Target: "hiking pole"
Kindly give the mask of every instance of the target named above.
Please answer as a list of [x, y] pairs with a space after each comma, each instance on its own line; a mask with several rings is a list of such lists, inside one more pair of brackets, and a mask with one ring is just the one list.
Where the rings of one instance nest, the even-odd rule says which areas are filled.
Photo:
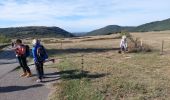
[[[55, 63], [56, 60], [54, 59], [49, 59], [47, 60], [46, 60], [42, 63], [50, 62]], [[31, 64], [27, 65], [29, 66], [36, 65], [33, 63]]]
[[55, 59], [47, 59], [49, 60], [45, 60], [44, 64], [45, 62], [49, 62], [52, 61], [50, 62], [55, 63]]

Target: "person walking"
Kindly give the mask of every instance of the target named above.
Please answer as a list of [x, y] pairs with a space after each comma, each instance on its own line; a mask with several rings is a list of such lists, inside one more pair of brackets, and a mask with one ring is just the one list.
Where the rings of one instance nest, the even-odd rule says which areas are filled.
[[125, 35], [123, 36], [122, 37], [122, 38], [120, 42], [120, 50], [121, 54], [123, 51], [125, 53], [127, 50], [127, 40]]
[[32, 75], [32, 74], [29, 67], [28, 67], [26, 59], [26, 46], [22, 44], [22, 40], [18, 39], [16, 41], [16, 46], [15, 50], [16, 56], [18, 59], [20, 66], [23, 70], [23, 74], [19, 75], [22, 77], [26, 77], [24, 76], [28, 77], [31, 77]]
[[43, 63], [44, 63], [47, 58], [48, 60], [48, 56], [45, 49], [43, 45], [41, 45], [39, 40], [38, 39], [34, 39], [32, 42], [33, 46], [32, 51], [34, 61], [37, 73], [38, 78], [37, 81], [38, 82], [42, 82], [43, 77], [44, 79], [44, 74]]

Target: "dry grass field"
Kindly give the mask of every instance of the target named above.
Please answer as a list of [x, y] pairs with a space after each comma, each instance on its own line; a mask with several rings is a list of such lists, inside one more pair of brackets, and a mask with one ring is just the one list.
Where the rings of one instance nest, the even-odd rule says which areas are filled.
[[[134, 53], [118, 54], [119, 44], [120, 40], [118, 35], [97, 36], [91, 37], [83, 37], [71, 39], [42, 39], [42, 43], [44, 40], [44, 44], [48, 49], [49, 56], [60, 59], [59, 63], [47, 67], [57, 68], [61, 77], [54, 85], [55, 92], [50, 96], [49, 100], [170, 100], [170, 38], [170, 31], [164, 31], [162, 32], [157, 32], [135, 33], [130, 33], [133, 37], [142, 39], [143, 43], [150, 45], [154, 51], [146, 53], [144, 52], [138, 53]], [[162, 40], [164, 40], [164, 55], [160, 55]], [[83, 60], [83, 69], [82, 66], [82, 55], [84, 55]]]

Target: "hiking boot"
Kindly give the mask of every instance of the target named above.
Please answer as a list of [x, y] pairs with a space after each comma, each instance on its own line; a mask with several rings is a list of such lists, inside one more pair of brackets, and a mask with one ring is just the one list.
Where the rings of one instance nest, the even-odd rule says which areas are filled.
[[37, 79], [36, 82], [38, 83], [42, 82], [42, 79]]
[[32, 76], [32, 73], [30, 72], [28, 72], [26, 76], [27, 78]]
[[55, 63], [55, 59], [52, 59], [52, 62]]
[[43, 74], [42, 79], [46, 78]]
[[24, 73], [20, 75], [20, 77], [24, 77], [28, 74], [25, 72]]

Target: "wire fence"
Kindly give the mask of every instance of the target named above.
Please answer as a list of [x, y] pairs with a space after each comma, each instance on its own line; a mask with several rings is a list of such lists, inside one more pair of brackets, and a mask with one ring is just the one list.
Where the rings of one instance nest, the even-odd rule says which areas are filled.
[[143, 43], [148, 45], [154, 50], [156, 50], [160, 52], [160, 54], [167, 54], [169, 52], [170, 54], [170, 40], [143, 40]]

